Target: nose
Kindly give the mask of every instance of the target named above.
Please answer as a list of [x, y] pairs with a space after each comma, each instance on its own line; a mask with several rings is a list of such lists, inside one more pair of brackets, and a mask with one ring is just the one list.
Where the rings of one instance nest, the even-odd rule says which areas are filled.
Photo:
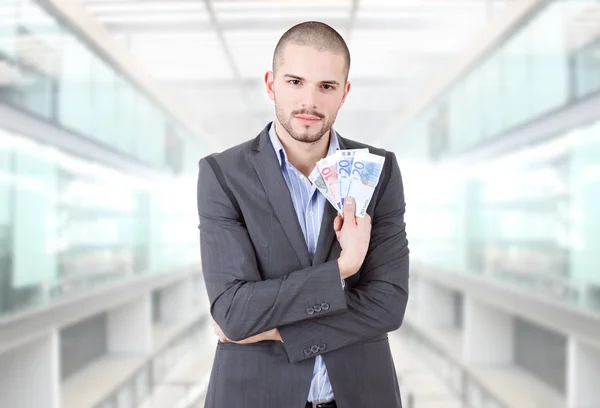
[[313, 86], [307, 86], [303, 88], [302, 103], [302, 108], [310, 110], [317, 109], [318, 101], [318, 90]]

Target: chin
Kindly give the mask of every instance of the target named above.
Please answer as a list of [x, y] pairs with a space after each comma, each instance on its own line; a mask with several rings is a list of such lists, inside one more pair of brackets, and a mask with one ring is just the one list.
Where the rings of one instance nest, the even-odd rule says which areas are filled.
[[322, 137], [323, 136], [319, 136], [319, 132], [314, 134], [304, 134], [296, 135], [299, 137], [294, 137], [295, 140], [305, 143], [315, 143], [319, 141]]

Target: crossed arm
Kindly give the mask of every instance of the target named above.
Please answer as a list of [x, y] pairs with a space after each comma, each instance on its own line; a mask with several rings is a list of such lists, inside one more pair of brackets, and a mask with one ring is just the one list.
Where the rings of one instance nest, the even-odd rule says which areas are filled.
[[[367, 253], [363, 257], [360, 279], [355, 286], [344, 291], [340, 286], [341, 264], [336, 260], [290, 273], [279, 279], [262, 280], [259, 271], [253, 247], [246, 228], [237, 220], [238, 216], [208, 165], [201, 159], [199, 182], [203, 190], [212, 192], [198, 196], [203, 271], [211, 306], [211, 315], [225, 338], [238, 342], [283, 339], [290, 362], [296, 362], [398, 329], [402, 322], [408, 297], [408, 251], [404, 220], [404, 199], [401, 176], [395, 157], [391, 154], [387, 157], [390, 168], [382, 182], [382, 193], [375, 208]], [[327, 311], [310, 315], [306, 313], [307, 305], [319, 304], [325, 298], [330, 306]], [[307, 356], [306, 350], [317, 344], [325, 344], [326, 348]], [[343, 246], [344, 237], [337, 236]]]

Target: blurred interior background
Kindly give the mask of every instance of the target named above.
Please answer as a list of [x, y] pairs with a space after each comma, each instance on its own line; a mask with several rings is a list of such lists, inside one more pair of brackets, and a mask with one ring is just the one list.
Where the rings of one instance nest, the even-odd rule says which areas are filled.
[[351, 91], [334, 127], [344, 136], [393, 150], [401, 163], [407, 203], [406, 221], [411, 253], [411, 296], [404, 326], [390, 336], [406, 408], [600, 408], [600, 115], [600, 0], [243, 0], [0, 0], [0, 405], [9, 408], [48, 408], [201, 407], [216, 340], [210, 329], [198, 247], [196, 196], [197, 161], [202, 157], [255, 137], [273, 117], [274, 110], [262, 84], [278, 39], [291, 25], [308, 20], [324, 21], [336, 28], [348, 43], [352, 58]]

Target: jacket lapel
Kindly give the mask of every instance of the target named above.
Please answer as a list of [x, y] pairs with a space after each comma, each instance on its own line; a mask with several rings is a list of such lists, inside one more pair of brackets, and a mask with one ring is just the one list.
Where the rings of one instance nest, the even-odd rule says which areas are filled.
[[[317, 245], [313, 262], [314, 266], [325, 262], [330, 251], [335, 238], [335, 233], [333, 229], [333, 222], [338, 212], [328, 201], [326, 201]], [[342, 138], [334, 132], [338, 138], [339, 147], [343, 150], [347, 148]]]
[[335, 234], [333, 227], [333, 222], [337, 213], [336, 209], [327, 201], [326, 201], [317, 245], [314, 256], [313, 265], [317, 265], [325, 262], [330, 251], [331, 246], [334, 242]]
[[289, 189], [282, 174], [278, 159], [269, 138], [269, 124], [255, 140], [253, 144], [253, 150], [257, 153], [252, 156], [253, 166], [259, 178], [273, 209], [276, 216], [296, 253], [303, 268], [311, 266], [311, 258], [305, 241], [304, 236], [295, 211]]

